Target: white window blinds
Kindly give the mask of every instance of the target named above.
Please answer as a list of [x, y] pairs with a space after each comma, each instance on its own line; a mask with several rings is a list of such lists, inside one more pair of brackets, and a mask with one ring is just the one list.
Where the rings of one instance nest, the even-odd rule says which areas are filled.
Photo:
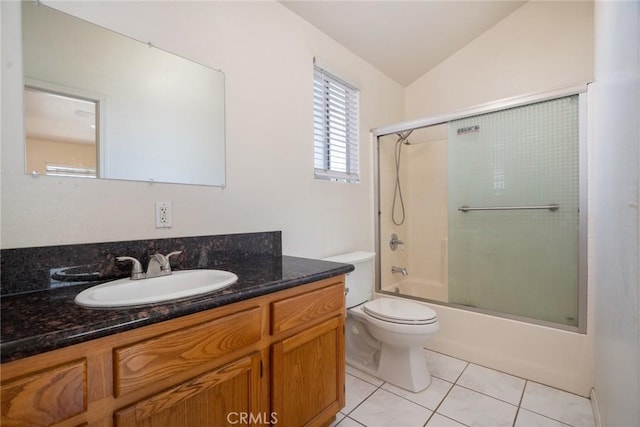
[[314, 153], [315, 175], [316, 179], [324, 179], [345, 182], [359, 182], [358, 146], [359, 94], [358, 89], [334, 76], [318, 66], [314, 65]]

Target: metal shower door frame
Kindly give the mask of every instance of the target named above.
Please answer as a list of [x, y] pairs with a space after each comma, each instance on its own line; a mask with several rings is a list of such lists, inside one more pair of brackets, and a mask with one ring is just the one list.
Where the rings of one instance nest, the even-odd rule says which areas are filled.
[[[381, 289], [381, 253], [380, 217], [381, 213], [380, 200], [380, 141], [382, 137], [421, 128], [445, 124], [451, 121], [513, 108], [570, 96], [578, 95], [579, 109], [579, 148], [579, 212], [578, 277], [578, 326], [571, 326], [514, 315], [438, 301], [427, 300], [431, 303], [482, 313], [504, 318], [585, 334], [587, 333], [587, 305], [588, 269], [587, 262], [588, 254], [587, 217], [588, 201], [588, 177], [587, 120], [588, 112], [587, 99], [589, 95], [589, 82], [551, 91], [509, 98], [484, 104], [450, 113], [432, 116], [373, 129], [370, 131], [372, 140], [375, 145], [374, 154], [374, 217], [376, 260], [375, 293], [387, 293]], [[407, 299], [412, 297], [404, 295]]]

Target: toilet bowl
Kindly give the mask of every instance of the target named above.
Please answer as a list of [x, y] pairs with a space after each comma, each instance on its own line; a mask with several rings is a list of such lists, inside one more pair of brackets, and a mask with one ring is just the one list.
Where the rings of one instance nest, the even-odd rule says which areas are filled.
[[367, 252], [355, 252], [325, 259], [329, 261], [355, 264], [355, 271], [347, 275], [346, 358], [348, 364], [401, 388], [414, 392], [418, 392], [428, 387], [431, 381], [422, 345], [440, 328], [436, 313], [426, 305], [397, 298], [380, 297], [373, 299], [373, 261], [375, 254]]

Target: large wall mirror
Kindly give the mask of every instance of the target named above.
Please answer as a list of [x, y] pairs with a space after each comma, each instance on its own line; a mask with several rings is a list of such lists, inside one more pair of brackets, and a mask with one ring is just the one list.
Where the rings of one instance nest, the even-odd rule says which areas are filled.
[[22, 2], [23, 59], [25, 90], [25, 134], [26, 172], [40, 174], [218, 186], [225, 186], [224, 74], [152, 46], [124, 36], [35, 2]]

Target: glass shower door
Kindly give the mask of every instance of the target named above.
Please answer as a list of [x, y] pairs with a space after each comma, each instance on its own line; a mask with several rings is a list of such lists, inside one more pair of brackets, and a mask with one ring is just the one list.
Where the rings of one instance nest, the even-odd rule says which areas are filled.
[[579, 108], [577, 95], [448, 122], [448, 178], [449, 302], [488, 311], [572, 326], [578, 325], [579, 234]]

